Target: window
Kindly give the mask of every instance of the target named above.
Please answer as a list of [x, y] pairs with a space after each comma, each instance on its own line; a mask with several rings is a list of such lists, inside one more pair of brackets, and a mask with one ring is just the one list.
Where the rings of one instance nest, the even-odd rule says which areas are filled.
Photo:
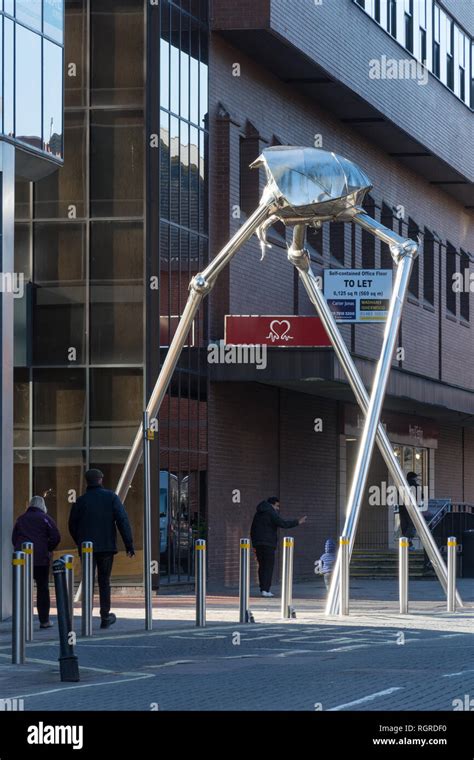
[[465, 287], [465, 282], [470, 283], [470, 257], [465, 251], [461, 250], [460, 255], [460, 261], [461, 281], [463, 285], [460, 296], [460, 317], [468, 323], [470, 319], [470, 289]]
[[139, 111], [91, 111], [91, 216], [97, 217], [118, 216], [138, 217], [143, 215], [143, 177], [144, 143], [143, 113]]
[[448, 241], [446, 249], [446, 308], [451, 314], [456, 315], [457, 311], [456, 304], [456, 293], [454, 287], [455, 276], [457, 271], [457, 251]]
[[322, 228], [316, 229], [313, 227], [307, 227], [307, 245], [309, 249], [310, 257], [315, 258], [313, 257], [323, 258], [323, 237]]
[[43, 0], [16, 0], [16, 16], [17, 20], [41, 32], [42, 1]]
[[448, 87], [454, 92], [454, 25], [452, 20], [446, 15], [446, 27], [447, 61], [447, 78], [446, 82]]
[[[143, 58], [143, 8], [133, 0], [95, 0], [91, 7], [91, 105], [132, 105], [141, 106], [143, 101], [143, 77], [144, 73]], [[184, 59], [181, 68], [184, 72]]]
[[[362, 228], [362, 267], [365, 269], [370, 269], [375, 267], [375, 239], [374, 235]], [[373, 218], [375, 218], [375, 203], [373, 199], [370, 195], [367, 195], [364, 200], [363, 207], [366, 213]]]
[[434, 268], [435, 246], [435, 242], [432, 232], [425, 227], [424, 232], [423, 255], [423, 294], [425, 302], [426, 302], [434, 307]]
[[426, 66], [427, 62], [427, 11], [426, 4], [427, 0], [419, 0], [419, 19], [420, 41], [420, 59]]
[[63, 51], [59, 46], [44, 39], [43, 46], [43, 72], [45, 85], [43, 107], [43, 150], [53, 155], [61, 157], [63, 153], [63, 113], [62, 90], [62, 67]]
[[143, 228], [142, 222], [115, 222], [92, 222], [91, 227], [90, 289], [90, 331], [91, 363], [97, 364], [120, 363], [141, 363], [143, 359]]
[[[416, 298], [419, 298], [419, 256], [421, 252], [419, 250], [419, 255], [415, 258], [409, 284], [409, 293]], [[418, 242], [419, 229], [417, 224], [413, 219], [409, 218], [408, 227], [408, 237]]]
[[43, 28], [44, 34], [50, 37], [61, 44], [62, 44], [64, 31], [63, 27], [64, 23], [64, 0], [43, 0]]
[[34, 242], [34, 301], [33, 314], [34, 324], [33, 359], [35, 364], [81, 364], [85, 362], [85, 294], [84, 228], [82, 224], [65, 222], [61, 224], [39, 223], [35, 225]]
[[42, 123], [41, 108], [42, 94], [41, 37], [20, 25], [16, 25], [15, 78], [15, 134], [18, 140], [38, 148], [42, 148]]
[[380, 0], [374, 0], [374, 17], [377, 22], [380, 23], [381, 19], [381, 4]]
[[414, 45], [414, 36], [413, 13], [413, 0], [405, 0], [405, 46], [409, 52], [413, 53]]
[[129, 446], [133, 440], [143, 408], [142, 402], [143, 394], [143, 374], [141, 369], [115, 368], [90, 369], [90, 440], [91, 446]]
[[260, 197], [259, 178], [259, 171], [256, 169], [250, 169], [250, 164], [258, 158], [260, 151], [259, 138], [255, 135], [250, 136], [245, 136], [240, 138], [240, 208], [243, 213], [248, 216], [253, 213], [258, 206]]
[[472, 42], [471, 47], [471, 70], [470, 101], [471, 108], [474, 109], [474, 42]]
[[[384, 243], [381, 243], [381, 269], [393, 269], [393, 259], [388, 244]], [[391, 230], [393, 229], [393, 212], [391, 207], [383, 201], [381, 211], [381, 223], [386, 227]]]
[[397, 38], [397, 4], [396, 0], [388, 0], [387, 9], [387, 29], [390, 34], [395, 38]]
[[342, 222], [334, 222], [329, 225], [330, 245], [330, 250], [331, 258], [335, 260], [339, 264], [344, 267], [345, 255], [345, 224]]
[[441, 57], [440, 53], [441, 33], [441, 14], [440, 7], [434, 2], [433, 11], [433, 72], [439, 79], [441, 74]]
[[33, 445], [61, 447], [75, 446], [82, 447], [85, 443], [86, 396], [85, 387], [85, 371], [81, 369], [54, 369], [49, 368], [33, 370]]

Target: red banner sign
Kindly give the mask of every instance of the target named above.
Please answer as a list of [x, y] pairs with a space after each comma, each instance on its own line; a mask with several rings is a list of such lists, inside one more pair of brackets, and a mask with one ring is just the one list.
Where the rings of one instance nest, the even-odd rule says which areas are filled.
[[226, 315], [225, 320], [225, 344], [230, 345], [264, 345], [276, 347], [331, 347], [331, 342], [319, 318], [304, 316], [240, 316]]

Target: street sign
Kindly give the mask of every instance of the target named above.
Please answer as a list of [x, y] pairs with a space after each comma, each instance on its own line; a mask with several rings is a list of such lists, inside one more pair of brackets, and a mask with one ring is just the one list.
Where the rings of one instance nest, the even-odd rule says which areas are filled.
[[392, 289], [392, 270], [381, 269], [365, 270], [350, 270], [332, 269], [324, 271], [324, 294], [334, 316], [337, 322], [348, 323], [361, 323], [386, 321]]
[[225, 320], [225, 344], [230, 345], [264, 345], [276, 347], [331, 347], [331, 342], [321, 322], [318, 317], [298, 316], [248, 316], [226, 315]]

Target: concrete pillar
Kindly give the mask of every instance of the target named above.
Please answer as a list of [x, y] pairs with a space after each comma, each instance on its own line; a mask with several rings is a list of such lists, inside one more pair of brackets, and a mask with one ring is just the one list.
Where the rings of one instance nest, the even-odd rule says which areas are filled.
[[6, 274], [14, 275], [14, 211], [15, 189], [15, 147], [0, 140], [0, 272], [4, 275], [0, 292], [0, 487], [0, 546], [1, 552], [0, 593], [0, 608], [2, 621], [11, 616], [12, 593], [11, 576], [11, 556], [12, 552], [11, 535], [13, 524], [13, 374], [14, 352], [14, 325], [13, 292], [6, 292]]

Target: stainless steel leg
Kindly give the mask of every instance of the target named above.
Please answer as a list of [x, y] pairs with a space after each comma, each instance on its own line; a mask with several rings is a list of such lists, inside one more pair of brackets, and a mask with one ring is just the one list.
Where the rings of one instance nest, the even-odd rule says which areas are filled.
[[[300, 278], [330, 338], [337, 357], [346, 374], [357, 401], [363, 412], [367, 414], [369, 399], [367, 391], [360, 377], [350, 353], [340, 333], [332, 313], [321, 290], [318, 282], [311, 269], [309, 258], [304, 248], [305, 228], [303, 224], [295, 228], [293, 244], [289, 252], [289, 258], [299, 271]], [[443, 589], [447, 594], [447, 572], [445, 563], [420, 511], [398, 460], [393, 453], [393, 449], [384, 427], [379, 423], [377, 433], [377, 442], [382, 455], [396, 486], [403, 494], [408, 511]], [[462, 606], [462, 599], [457, 591], [456, 597], [458, 606]]]
[[[151, 395], [146, 409], [151, 419], [157, 416], [167, 389], [196, 314], [204, 297], [208, 295], [220, 273], [230, 261], [241, 246], [253, 235], [268, 216], [273, 205], [269, 202], [260, 205], [221, 251], [200, 274], [196, 275], [190, 282], [190, 294], [164, 362]], [[124, 501], [142, 454], [142, 446], [143, 426], [140, 425], [120, 477], [116, 490], [120, 498]]]

